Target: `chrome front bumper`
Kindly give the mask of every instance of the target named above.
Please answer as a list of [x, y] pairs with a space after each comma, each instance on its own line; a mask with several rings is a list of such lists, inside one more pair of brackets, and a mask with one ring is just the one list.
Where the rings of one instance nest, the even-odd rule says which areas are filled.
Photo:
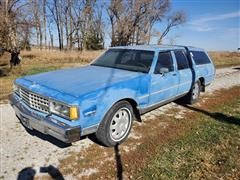
[[54, 137], [66, 143], [69, 143], [74, 142], [80, 140], [80, 138], [81, 132], [80, 127], [72, 127], [66, 124], [62, 123], [50, 116], [32, 109], [26, 105], [22, 102], [21, 98], [14, 94], [11, 94], [10, 98], [10, 102], [16, 114], [17, 115], [24, 126], [30, 129], [34, 129], [44, 134], [46, 134]]

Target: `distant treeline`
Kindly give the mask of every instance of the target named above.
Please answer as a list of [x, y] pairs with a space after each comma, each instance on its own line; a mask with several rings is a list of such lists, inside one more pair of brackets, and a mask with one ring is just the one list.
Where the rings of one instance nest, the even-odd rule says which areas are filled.
[[[0, 46], [7, 49], [15, 47], [20, 47], [26, 49], [30, 49], [32, 44], [36, 44], [40, 49], [45, 48], [52, 48], [57, 45], [60, 50], [69, 50], [73, 49], [84, 50], [82, 49], [92, 50], [103, 49], [106, 37], [109, 36], [111, 40], [111, 46], [138, 44], [149, 44], [153, 36], [158, 38], [159, 45], [172, 28], [186, 22], [186, 17], [184, 12], [180, 11], [169, 14], [170, 10], [170, 0], [111, 0], [107, 1], [97, 0], [0, 0]], [[158, 22], [164, 23], [165, 28], [160, 30], [153, 27]]]

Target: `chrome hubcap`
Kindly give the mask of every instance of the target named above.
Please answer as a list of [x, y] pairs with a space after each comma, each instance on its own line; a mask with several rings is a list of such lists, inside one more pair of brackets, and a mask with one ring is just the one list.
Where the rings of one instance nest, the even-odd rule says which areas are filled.
[[196, 83], [193, 88], [192, 95], [193, 99], [197, 99], [199, 94], [199, 87], [198, 83]]
[[129, 109], [125, 108], [121, 108], [115, 113], [111, 121], [110, 126], [110, 134], [111, 138], [115, 141], [119, 141], [123, 139], [127, 134], [130, 128], [131, 124], [131, 119], [132, 117], [130, 112]]

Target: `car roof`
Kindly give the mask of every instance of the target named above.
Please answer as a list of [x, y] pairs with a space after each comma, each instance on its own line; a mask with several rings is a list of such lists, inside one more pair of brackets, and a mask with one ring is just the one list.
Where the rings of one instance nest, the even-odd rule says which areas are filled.
[[111, 47], [108, 49], [124, 49], [141, 50], [158, 51], [175, 50], [179, 49], [183, 49], [188, 48], [189, 50], [193, 50], [204, 51], [203, 49], [191, 46], [175, 45], [134, 45], [132, 46], [121, 46]]

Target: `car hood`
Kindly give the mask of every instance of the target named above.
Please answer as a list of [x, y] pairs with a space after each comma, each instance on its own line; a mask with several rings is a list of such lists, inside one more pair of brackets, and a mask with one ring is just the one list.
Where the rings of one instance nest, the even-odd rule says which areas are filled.
[[108, 87], [116, 83], [134, 78], [135, 78], [144, 74], [140, 72], [135, 72], [118, 69], [90, 65], [87, 66], [76, 68], [60, 70], [44, 73], [29, 76], [25, 76], [24, 79], [30, 81], [34, 84], [38, 84], [38, 85], [53, 89], [63, 93], [66, 93], [73, 96], [78, 97], [82, 95], [99, 89]]

